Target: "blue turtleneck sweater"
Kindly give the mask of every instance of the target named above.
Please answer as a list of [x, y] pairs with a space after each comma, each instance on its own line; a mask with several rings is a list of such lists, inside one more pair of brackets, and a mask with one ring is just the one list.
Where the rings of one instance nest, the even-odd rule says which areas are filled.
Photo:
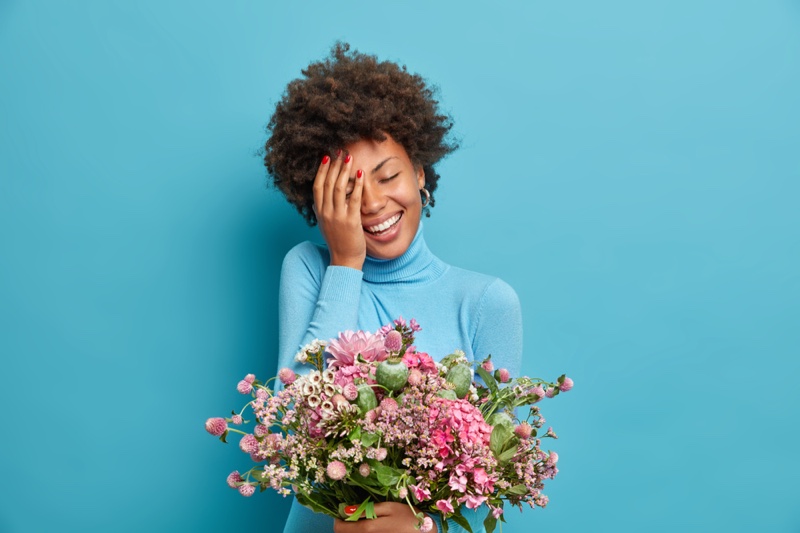
[[[518, 298], [513, 289], [500, 279], [450, 266], [434, 256], [425, 243], [421, 223], [416, 235], [406, 252], [396, 259], [382, 260], [367, 257], [362, 270], [330, 265], [328, 248], [305, 241], [290, 250], [284, 260], [281, 274], [279, 316], [279, 368], [288, 367], [303, 374], [309, 367], [296, 364], [293, 357], [301, 347], [315, 339], [328, 340], [347, 330], [375, 331], [398, 317], [415, 318], [423, 329], [416, 336], [415, 346], [438, 360], [457, 349], [464, 351], [470, 360], [481, 360], [491, 353], [495, 368], [507, 368], [514, 377], [520, 375], [522, 342], [521, 312]], [[301, 506], [295, 500], [284, 533], [327, 533], [332, 531], [332, 519]], [[484, 505], [475, 512], [463, 509], [475, 533], [483, 531], [482, 522], [488, 510]], [[456, 533], [466, 531], [450, 520], [449, 531]], [[441, 528], [438, 517], [434, 517], [440, 532]]]

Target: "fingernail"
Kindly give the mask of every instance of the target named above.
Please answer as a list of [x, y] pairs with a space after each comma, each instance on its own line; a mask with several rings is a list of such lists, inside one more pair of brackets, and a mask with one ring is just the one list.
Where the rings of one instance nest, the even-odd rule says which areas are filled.
[[340, 150], [339, 148], [336, 153], [336, 158], [338, 159], [340, 156], [342, 152], [341, 148]]
[[348, 154], [344, 161], [345, 163], [349, 163], [351, 160], [352, 159], [351, 155]]
[[357, 178], [362, 178], [363, 174], [363, 172], [360, 168], [357, 172]]
[[322, 163], [323, 165], [328, 163], [330, 161], [330, 157], [327, 155], [325, 155], [322, 160]]
[[350, 515], [352, 515], [358, 508], [358, 506], [354, 505], [349, 505], [351, 506], [346, 506], [344, 509], [345, 514]]

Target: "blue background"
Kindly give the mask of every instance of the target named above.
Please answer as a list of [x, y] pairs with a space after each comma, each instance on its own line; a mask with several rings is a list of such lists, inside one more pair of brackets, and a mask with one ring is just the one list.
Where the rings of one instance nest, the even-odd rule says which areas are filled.
[[311, 60], [323, 57], [338, 37], [385, 59], [399, 60], [440, 86], [444, 107], [454, 116], [463, 147], [442, 164], [437, 206], [425, 226], [429, 246], [447, 262], [505, 278], [521, 296], [525, 325], [525, 374], [552, 377], [565, 371], [575, 379], [576, 390], [543, 407], [561, 439], [551, 444], [561, 457], [559, 477], [546, 487], [552, 503], [546, 510], [507, 511], [507, 532], [538, 531], [799, 531], [797, 436], [800, 273], [800, 3], [796, 1], [508, 1], [473, 6], [459, 2], [46, 2], [0, 2], [0, 393], [4, 417], [0, 458], [0, 531], [214, 531], [250, 526], [261, 532], [280, 530], [288, 503], [271, 492], [245, 500], [225, 485], [226, 474], [249, 463], [234, 443], [225, 447], [203, 431], [203, 421], [240, 405], [234, 385], [248, 371], [263, 376], [275, 373], [278, 273], [283, 254], [299, 240], [320, 239], [267, 183], [257, 151], [266, 138], [264, 127], [283, 88]]

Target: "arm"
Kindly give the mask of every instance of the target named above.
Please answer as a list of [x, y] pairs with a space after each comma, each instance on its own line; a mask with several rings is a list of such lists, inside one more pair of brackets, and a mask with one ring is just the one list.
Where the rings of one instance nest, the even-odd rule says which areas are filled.
[[361, 283], [363, 275], [362, 271], [342, 266], [328, 266], [327, 259], [316, 246], [307, 242], [296, 246], [286, 255], [282, 266], [279, 296], [279, 368], [288, 367], [297, 372], [301, 367], [294, 360], [294, 356], [301, 347], [317, 338], [326, 341], [345, 329], [354, 329], [357, 325]]
[[513, 288], [500, 279], [496, 279], [487, 286], [482, 297], [477, 319], [477, 324], [473, 344], [473, 350], [476, 360], [481, 360], [490, 354], [495, 368], [507, 368], [513, 377], [520, 376], [522, 352], [522, 317], [519, 299]]

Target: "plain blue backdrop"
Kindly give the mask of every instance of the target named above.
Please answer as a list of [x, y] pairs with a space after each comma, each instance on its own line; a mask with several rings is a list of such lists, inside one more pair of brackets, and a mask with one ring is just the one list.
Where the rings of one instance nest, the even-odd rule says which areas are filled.
[[800, 8], [799, 1], [610, 1], [388, 2], [0, 1], [0, 396], [4, 418], [0, 450], [0, 532], [281, 530], [289, 501], [268, 492], [245, 500], [225, 485], [226, 474], [249, 463], [234, 443], [225, 447], [203, 431], [203, 421], [240, 405], [234, 384], [249, 371], [265, 377], [275, 372], [278, 274], [283, 254], [298, 241], [321, 238], [269, 187], [257, 151], [266, 139], [265, 125], [286, 84], [310, 61], [325, 56], [336, 38], [407, 66], [441, 87], [443, 107], [453, 115], [463, 148], [442, 163], [439, 201], [425, 227], [430, 248], [448, 263], [502, 277], [519, 292], [524, 315], [525, 374], [550, 377], [566, 372], [576, 380], [574, 391], [542, 407], [558, 434], [561, 474], [546, 487], [552, 501], [546, 510], [507, 511], [506, 531], [800, 531], [797, 443], [800, 303]]

